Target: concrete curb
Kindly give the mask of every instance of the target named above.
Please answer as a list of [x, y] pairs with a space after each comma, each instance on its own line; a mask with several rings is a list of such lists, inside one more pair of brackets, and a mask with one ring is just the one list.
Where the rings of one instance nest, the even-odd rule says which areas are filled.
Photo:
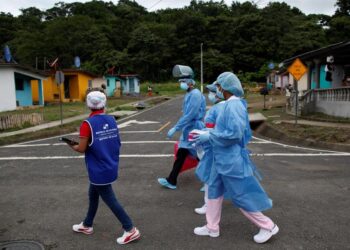
[[281, 131], [270, 126], [268, 123], [264, 122], [254, 131], [255, 133], [264, 137], [270, 138], [280, 142], [287, 143], [285, 142], [290, 143], [296, 146], [300, 146], [311, 147], [315, 148], [332, 150], [344, 152], [350, 152], [350, 144], [330, 143], [322, 142], [309, 139], [303, 139], [289, 136]]

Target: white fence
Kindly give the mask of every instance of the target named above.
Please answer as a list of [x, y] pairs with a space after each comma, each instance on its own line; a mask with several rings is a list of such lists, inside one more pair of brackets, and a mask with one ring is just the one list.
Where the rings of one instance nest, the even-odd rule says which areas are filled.
[[[299, 101], [298, 114], [307, 115], [305, 114], [311, 113], [318, 112], [333, 116], [338, 117], [350, 118], [350, 87], [341, 87], [343, 88], [323, 89], [309, 90], [305, 92], [303, 96], [299, 97]], [[295, 114], [295, 94], [292, 94], [287, 104], [287, 112]]]
[[6, 115], [0, 116], [0, 131], [3, 130], [13, 128], [23, 127], [25, 125], [37, 125], [43, 122], [43, 114], [39, 113], [33, 113], [31, 114], [20, 114]]

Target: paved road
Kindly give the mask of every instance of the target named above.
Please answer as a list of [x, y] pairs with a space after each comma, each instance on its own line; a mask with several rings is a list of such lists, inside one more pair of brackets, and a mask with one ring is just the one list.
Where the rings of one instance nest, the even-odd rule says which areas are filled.
[[121, 234], [121, 227], [102, 201], [94, 225], [95, 233], [90, 236], [76, 234], [71, 231], [71, 225], [82, 221], [87, 207], [87, 193], [88, 183], [83, 158], [58, 141], [57, 137], [13, 145], [0, 148], [0, 242], [23, 239], [38, 241], [45, 245], [46, 249], [84, 249], [88, 250], [121, 249], [277, 249], [350, 249], [349, 227], [350, 217], [350, 168], [349, 164], [350, 154], [337, 152], [294, 147], [255, 137], [250, 146], [254, 160], [264, 175], [263, 185], [274, 201], [274, 208], [266, 213], [277, 222], [281, 233], [267, 244], [259, 245], [252, 242], [252, 235], [258, 231], [226, 200], [224, 204], [220, 238], [212, 238], [193, 236], [193, 227], [204, 225], [205, 217], [194, 214], [193, 209], [202, 204], [202, 194], [199, 190], [201, 186], [192, 171], [185, 172], [179, 177], [178, 189], [174, 191], [165, 189], [158, 185], [156, 179], [165, 176], [169, 173], [173, 160], [173, 141], [165, 139], [167, 130], [174, 124], [180, 114], [181, 97], [119, 121], [123, 144], [121, 154], [119, 179], [114, 185], [118, 197], [142, 233], [142, 239], [138, 242], [121, 247], [114, 243], [115, 237]]

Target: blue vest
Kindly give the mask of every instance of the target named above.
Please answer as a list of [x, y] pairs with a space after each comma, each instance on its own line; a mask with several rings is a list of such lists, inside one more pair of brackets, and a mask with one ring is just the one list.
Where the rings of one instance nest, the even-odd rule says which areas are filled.
[[121, 144], [117, 124], [113, 116], [102, 114], [100, 115], [95, 115], [87, 119], [86, 121], [89, 125], [91, 130], [91, 141], [85, 153], [85, 161], [91, 183], [97, 185], [105, 185], [114, 182], [118, 176], [119, 154]]

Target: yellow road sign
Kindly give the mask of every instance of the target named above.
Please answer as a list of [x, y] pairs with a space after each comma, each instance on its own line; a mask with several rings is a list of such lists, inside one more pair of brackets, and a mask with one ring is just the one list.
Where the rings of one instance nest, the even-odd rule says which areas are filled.
[[307, 68], [298, 57], [288, 68], [288, 72], [293, 75], [294, 79], [297, 81], [299, 81], [302, 76], [307, 72]]

